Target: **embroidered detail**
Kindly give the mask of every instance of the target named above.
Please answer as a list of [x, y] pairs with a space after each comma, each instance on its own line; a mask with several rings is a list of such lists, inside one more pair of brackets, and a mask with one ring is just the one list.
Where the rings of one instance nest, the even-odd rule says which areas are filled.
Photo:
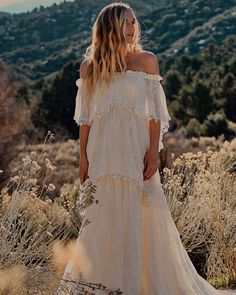
[[[126, 110], [139, 119], [145, 124], [148, 124], [148, 121], [153, 120], [161, 123], [160, 129], [159, 148], [159, 152], [164, 146], [162, 141], [164, 133], [168, 132], [170, 117], [167, 110], [166, 104], [166, 100], [164, 91], [160, 82], [163, 78], [158, 74], [149, 74], [142, 71], [138, 71], [128, 70], [123, 73], [121, 72], [116, 72], [115, 75], [119, 75], [121, 77], [125, 75], [129, 76], [129, 74], [139, 76], [149, 80], [145, 83], [145, 87], [147, 87], [146, 101], [141, 101], [139, 102], [135, 100], [136, 91], [137, 91], [134, 84], [127, 85], [125, 97], [117, 97], [122, 93], [118, 93], [116, 100], [121, 100], [125, 102], [115, 102], [109, 101], [104, 105], [100, 107], [94, 106], [90, 112], [92, 113], [88, 117], [84, 116], [84, 119], [80, 119], [80, 116], [75, 117], [75, 120], [78, 125], [85, 125], [91, 126], [96, 119], [101, 119], [104, 115], [108, 113], [115, 108], [122, 110]], [[81, 78], [76, 81], [78, 86], [84, 80]], [[144, 107], [138, 104], [145, 103]], [[141, 83], [141, 81], [137, 79], [137, 83]], [[133, 76], [131, 80], [138, 77]]]
[[106, 105], [106, 106], [102, 108], [102, 110], [97, 112], [97, 110], [95, 113], [100, 115], [103, 114], [107, 113], [108, 112], [112, 109], [115, 108], [122, 109], [126, 109], [130, 111], [131, 112], [133, 112], [135, 108], [135, 104], [127, 103], [128, 102], [124, 103], [116, 102], [112, 102]]
[[129, 73], [132, 74], [136, 74], [148, 79], [161, 81], [162, 79], [163, 81], [163, 77], [158, 74], [151, 74], [141, 71], [128, 70], [122, 73], [123, 72], [115, 72], [115, 75], [124, 75]]
[[[110, 104], [105, 106], [100, 112], [94, 112], [93, 115], [94, 117], [98, 116], [100, 120], [104, 115], [105, 115], [109, 113], [112, 110], [117, 108], [118, 109], [122, 109], [126, 110], [136, 116], [137, 118], [145, 120], [150, 120], [154, 119], [156, 122], [161, 120], [159, 114], [149, 113], [147, 113], [143, 115], [136, 112], [135, 111], [135, 106], [134, 104], [124, 103], [110, 103]], [[94, 118], [90, 120], [82, 119], [74, 119], [78, 125], [86, 125], [84, 124], [91, 126], [94, 120]]]
[[84, 125], [86, 125], [91, 126], [93, 122], [93, 120], [89, 121], [90, 120], [82, 119], [78, 120], [74, 119], [79, 126]]
[[125, 103], [118, 103], [120, 102], [114, 103], [110, 103], [104, 107], [101, 111], [97, 112], [94, 112], [95, 117], [97, 114], [99, 118], [100, 118], [111, 111], [114, 108], [127, 110], [140, 119], [148, 120], [155, 119], [155, 121], [160, 121], [160, 116], [159, 114], [151, 113], [147, 113], [143, 115], [142, 114], [138, 114], [135, 110], [136, 105], [135, 104]]
[[[124, 72], [115, 72], [114, 75], [121, 75], [130, 74], [139, 75], [145, 78], [153, 80], [157, 80], [160, 81], [164, 79], [161, 75], [157, 74], [150, 74], [143, 71], [136, 71], [132, 70], [128, 70]], [[80, 77], [80, 78], [76, 80], [76, 85], [79, 86], [79, 83], [82, 81], [84, 81], [84, 78]]]
[[97, 182], [103, 178], [108, 177], [108, 178], [111, 177], [115, 179], [121, 180], [128, 181], [139, 187], [145, 196], [147, 196], [151, 193], [149, 191], [145, 190], [143, 184], [144, 186], [144, 181], [141, 181], [141, 182], [135, 179], [128, 176], [125, 176], [121, 174], [116, 173], [116, 174], [109, 173], [107, 174], [102, 174], [97, 177], [94, 177], [93, 180], [90, 176], [90, 178], [95, 185], [97, 185]]
[[160, 122], [160, 115], [158, 114], [159, 115], [155, 114], [148, 114], [144, 116], [146, 117], [145, 118], [150, 120], [154, 119], [156, 123], [157, 122]]
[[99, 180], [103, 177], [108, 177], [117, 178], [115, 179], [130, 181], [135, 184], [139, 186], [142, 186], [142, 183], [141, 183], [137, 180], [133, 178], [116, 173], [115, 174], [111, 173], [107, 173], [109, 174], [102, 174], [97, 177], [96, 176], [93, 180], [93, 182], [97, 182]]

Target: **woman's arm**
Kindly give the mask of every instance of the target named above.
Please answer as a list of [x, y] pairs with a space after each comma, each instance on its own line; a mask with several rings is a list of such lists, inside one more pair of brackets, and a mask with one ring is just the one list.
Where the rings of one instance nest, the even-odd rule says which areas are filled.
[[144, 178], [142, 179], [146, 180], [152, 177], [156, 172], [158, 168], [158, 145], [160, 133], [160, 122], [155, 122], [155, 120], [154, 119], [149, 121], [150, 131], [150, 144], [149, 148], [146, 153], [144, 159], [144, 169], [143, 174]]
[[87, 145], [87, 144], [90, 128], [91, 127], [85, 124], [80, 126], [80, 154], [81, 158], [83, 156], [87, 157], [86, 149]]
[[[144, 160], [144, 180], [151, 178], [152, 175], [155, 174], [158, 168], [158, 154], [159, 146], [158, 146], [160, 134], [160, 123], [158, 120], [157, 122], [153, 119], [149, 121], [150, 133], [150, 145], [148, 150], [145, 155]], [[146, 72], [150, 74], [159, 74], [159, 68], [158, 61], [155, 55], [151, 53], [146, 53], [145, 60]]]
[[[160, 134], [160, 122], [156, 122], [154, 119], [149, 121], [150, 131], [150, 150], [157, 150], [157, 152], [159, 148], [158, 145]], [[150, 52], [146, 52], [144, 57], [146, 72], [150, 74], [159, 74], [159, 66], [157, 56]]]
[[149, 121], [150, 133], [150, 145], [149, 150], [153, 150], [158, 151], [159, 147], [158, 145], [159, 141], [160, 133], [160, 123], [158, 120], [157, 123], [154, 119]]
[[[79, 172], [79, 176], [81, 184], [83, 184], [84, 180], [88, 177], [88, 167], [89, 163], [87, 158], [87, 154], [86, 151], [88, 138], [90, 130], [90, 126], [86, 124], [82, 125], [80, 125], [80, 159]], [[81, 63], [80, 68], [80, 77], [83, 78], [84, 78], [87, 71], [87, 65], [85, 61]]]

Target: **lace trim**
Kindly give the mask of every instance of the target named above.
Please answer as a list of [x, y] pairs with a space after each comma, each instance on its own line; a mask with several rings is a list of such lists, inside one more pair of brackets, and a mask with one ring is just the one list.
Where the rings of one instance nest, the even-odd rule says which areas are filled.
[[100, 119], [114, 108], [122, 109], [126, 110], [137, 117], [137, 118], [145, 121], [148, 120], [155, 120], [155, 122], [159, 122], [161, 123], [160, 130], [159, 147], [159, 151], [163, 149], [164, 148], [163, 141], [163, 135], [168, 132], [169, 128], [169, 124], [170, 118], [168, 121], [164, 121], [160, 118], [160, 114], [156, 113], [147, 113], [143, 115], [139, 114], [134, 111], [135, 110], [135, 106], [131, 104], [127, 103], [126, 104], [120, 103], [112, 103], [108, 105], [100, 112], [94, 112], [93, 118], [89, 120], [83, 119], [74, 119], [79, 126], [86, 125], [90, 126], [93, 124], [94, 118], [98, 117]]
[[135, 184], [139, 186], [142, 186], [142, 184], [137, 180], [133, 178], [116, 173], [115, 174], [109, 173], [107, 174], [102, 174], [97, 177], [94, 178], [93, 181], [96, 182], [100, 180], [102, 178], [106, 177], [110, 177], [121, 180], [130, 181]]
[[74, 119], [77, 124], [77, 125], [81, 126], [82, 125], [86, 125], [91, 126], [93, 122], [93, 119], [89, 121], [90, 120], [83, 119], [79, 119], [79, 120], [74, 118]]
[[92, 179], [93, 183], [97, 184], [96, 183], [103, 178], [107, 178], [111, 177], [115, 179], [127, 181], [132, 183], [140, 188], [141, 190], [146, 196], [150, 194], [150, 192], [145, 190], [144, 189], [143, 185], [144, 183], [137, 180], [128, 176], [125, 176], [121, 174], [115, 173], [117, 174], [108, 173], [110, 174], [102, 174], [98, 176], [93, 178], [93, 180], [90, 176], [90, 179]]
[[158, 74], [150, 74], [143, 71], [136, 71], [132, 70], [128, 70], [122, 73], [123, 72], [115, 72], [115, 75], [122, 75], [130, 73], [130, 74], [139, 75], [145, 78], [153, 80], [157, 80], [159, 81], [163, 80], [163, 77]]
[[[128, 70], [124, 72], [116, 72], [113, 74], [120, 76], [118, 75], [132, 74], [141, 76], [148, 79], [160, 81], [164, 79], [161, 75], [157, 74], [150, 74], [143, 71], [136, 71], [132, 70]], [[80, 81], [82, 81], [85, 79], [81, 77], [80, 78], [76, 80], [76, 85], [79, 86]]]
[[111, 104], [106, 106], [105, 109], [104, 108], [102, 112], [94, 112], [94, 116], [93, 118], [89, 120], [83, 119], [74, 119], [79, 126], [86, 125], [91, 126], [93, 123], [94, 119], [98, 114], [98, 118], [100, 119], [105, 115], [110, 112], [113, 108], [117, 108], [127, 110], [138, 118], [142, 120], [155, 120], [155, 122], [159, 122], [161, 123], [160, 130], [159, 147], [159, 151], [163, 149], [164, 148], [163, 141], [164, 134], [168, 132], [169, 128], [169, 125], [170, 117], [168, 121], [164, 121], [161, 119], [159, 114], [153, 113], [147, 113], [142, 116], [143, 115], [138, 114], [134, 111], [135, 107], [133, 105], [126, 103], [125, 105], [120, 103], [113, 103]]
[[111, 110], [115, 108], [122, 109], [126, 110], [135, 115], [139, 118], [142, 119], [148, 120], [155, 119], [155, 121], [160, 121], [160, 115], [155, 113], [147, 113], [143, 115], [139, 114], [140, 113], [135, 112], [135, 107], [137, 107], [133, 104], [127, 103], [110, 103], [103, 108], [102, 111], [98, 112], [94, 112], [95, 116], [97, 114], [99, 117], [100, 118], [111, 111]]
[[146, 114], [145, 117], [145, 119], [153, 120], [154, 118], [155, 122], [160, 122], [161, 120], [159, 115], [155, 114]]
[[135, 108], [135, 105], [134, 104], [126, 103], [112, 102], [108, 104], [103, 107], [101, 111], [96, 112], [94, 112], [100, 116], [105, 114], [111, 110], [111, 109], [115, 108], [122, 109], [126, 109], [131, 112], [133, 112]]
[[[113, 109], [115, 108], [122, 109], [126, 110], [135, 115], [140, 119], [148, 120], [152, 120], [153, 119], [156, 121], [160, 121], [160, 115], [158, 114], [151, 113], [147, 113], [143, 115], [139, 114], [136, 112], [135, 111], [135, 105], [127, 103], [111, 103], [107, 105], [99, 112], [93, 112], [93, 117], [94, 117], [98, 115], [99, 119], [108, 113]], [[91, 126], [94, 120], [95, 119], [89, 119], [91, 120], [85, 119], [78, 119], [74, 118], [74, 119], [78, 125], [86, 125], [84, 124]]]

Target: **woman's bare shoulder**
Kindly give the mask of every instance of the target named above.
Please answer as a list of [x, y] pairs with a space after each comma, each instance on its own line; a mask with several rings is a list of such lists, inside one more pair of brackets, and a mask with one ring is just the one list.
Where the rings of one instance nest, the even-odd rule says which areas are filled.
[[158, 60], [157, 56], [153, 53], [149, 51], [143, 51], [141, 52], [139, 57], [142, 62], [144, 69], [144, 71], [150, 74], [159, 74], [159, 67]]

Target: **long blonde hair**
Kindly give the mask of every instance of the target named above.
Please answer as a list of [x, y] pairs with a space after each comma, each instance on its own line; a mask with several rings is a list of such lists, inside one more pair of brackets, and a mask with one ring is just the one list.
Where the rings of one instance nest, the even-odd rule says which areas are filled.
[[[86, 75], [84, 78], [84, 89], [88, 96], [94, 91], [97, 82], [105, 81], [109, 84], [114, 77], [114, 73], [118, 71], [125, 72], [127, 69], [125, 58], [127, 52], [139, 52], [143, 49], [140, 43], [140, 37], [141, 31], [139, 23], [133, 10], [127, 3], [115, 2], [104, 7], [100, 12], [92, 28], [92, 43], [86, 50], [86, 52], [83, 56], [87, 64], [88, 68]], [[125, 13], [127, 9], [131, 10], [135, 19], [135, 27], [133, 43], [127, 43], [125, 37]]]

